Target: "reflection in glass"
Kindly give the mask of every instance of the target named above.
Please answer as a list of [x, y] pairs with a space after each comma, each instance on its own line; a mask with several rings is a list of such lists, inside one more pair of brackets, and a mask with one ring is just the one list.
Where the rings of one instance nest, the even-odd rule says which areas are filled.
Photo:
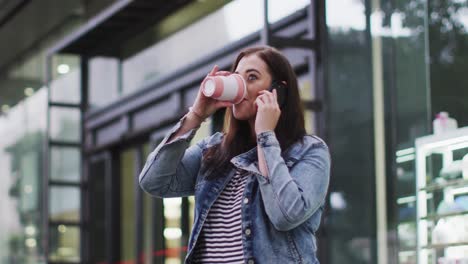
[[50, 194], [49, 199], [49, 219], [52, 221], [80, 221], [80, 189], [77, 187], [68, 187], [54, 186], [50, 186], [49, 189]]
[[191, 230], [193, 225], [194, 220], [195, 204], [195, 200], [194, 196], [190, 196], [189, 198], [188, 196], [189, 208], [189, 229], [187, 230]]
[[334, 33], [342, 32], [345, 33], [352, 31], [361, 31], [365, 30], [366, 26], [365, 15], [365, 6], [360, 2], [352, 0], [327, 0], [326, 3], [326, 22], [329, 29]]
[[[23, 99], [20, 103], [9, 106], [7, 113], [0, 113], [0, 213], [1, 217], [0, 222], [0, 263], [9, 263], [13, 259], [19, 263], [34, 264], [42, 254], [42, 245], [41, 241], [42, 231], [40, 219], [43, 213], [40, 209], [42, 192], [41, 183], [43, 176], [42, 166], [44, 133], [46, 125], [46, 110], [47, 94], [45, 89], [39, 89], [36, 85], [34, 93]], [[4, 102], [13, 98], [3, 97], [3, 92], [7, 91], [0, 77], [0, 99]], [[15, 76], [22, 80], [24, 72], [17, 71]], [[25, 96], [24, 90], [13, 87], [21, 93], [21, 98]], [[30, 67], [35, 68], [34, 62]]]
[[386, 129], [390, 135], [393, 128], [394, 134], [387, 137], [394, 136], [395, 152], [392, 156], [393, 164], [386, 164], [390, 168], [395, 165], [394, 175], [390, 178], [394, 183], [394, 192], [388, 196], [394, 198], [395, 212], [388, 215], [389, 227], [395, 224], [397, 233], [396, 241], [397, 245], [396, 250], [400, 263], [415, 263], [416, 257], [416, 195], [415, 152], [413, 147], [415, 138], [427, 134], [428, 130], [427, 117], [429, 111], [428, 107], [429, 89], [427, 66], [427, 51], [428, 44], [426, 40], [427, 29], [425, 24], [427, 19], [426, 5], [428, 1], [397, 1], [392, 3], [394, 8], [384, 8], [373, 13], [371, 19], [373, 35], [382, 37], [383, 59], [384, 71], [388, 72], [384, 81], [390, 94], [393, 94], [394, 127]]
[[79, 142], [81, 138], [81, 122], [80, 118], [81, 114], [79, 109], [73, 109], [58, 107], [50, 107], [50, 136], [52, 140], [60, 140], [70, 142]]
[[181, 228], [181, 210], [182, 198], [166, 198], [163, 200], [164, 206], [165, 226], [163, 234], [166, 242], [166, 257], [165, 259], [167, 264], [178, 264], [182, 263], [180, 255], [182, 249], [181, 244], [181, 237], [182, 233]]
[[52, 75], [52, 80], [49, 84], [50, 88], [49, 90], [51, 99], [53, 102], [74, 103], [79, 103], [81, 99], [81, 79], [80, 60], [78, 56], [66, 55], [55, 55], [52, 59], [51, 71]]
[[50, 149], [50, 176], [52, 180], [64, 181], [73, 182], [80, 182], [80, 174], [79, 176], [81, 160], [80, 150], [76, 148], [56, 147], [52, 146]]
[[331, 144], [330, 148], [333, 161], [332, 176], [333, 182], [330, 186], [329, 193], [337, 193], [333, 198], [336, 207], [330, 209], [327, 223], [329, 242], [329, 264], [336, 264], [346, 263], [367, 264], [377, 263], [376, 254], [376, 225], [375, 194], [374, 190], [375, 180], [373, 133], [373, 114], [371, 77], [372, 71], [367, 32], [365, 3], [361, 1], [347, 0], [332, 0], [326, 2], [326, 21], [328, 29], [328, 61], [326, 70], [328, 82], [327, 92], [328, 122], [328, 140]]
[[465, 70], [468, 66], [468, 0], [447, 0], [445, 1], [428, 1], [428, 7], [429, 17], [428, 21], [429, 31], [430, 78], [431, 98], [431, 119], [435, 118], [436, 113], [443, 111], [448, 112], [451, 117], [455, 118], [458, 122], [459, 127], [463, 127], [468, 125], [468, 117], [466, 114], [468, 111], [468, 78]]
[[[310, 74], [306, 74], [299, 77], [298, 78], [298, 83], [300, 91], [300, 94], [302, 101], [311, 101], [315, 99], [315, 92], [313, 89], [312, 81], [315, 76], [312, 78]], [[314, 112], [310, 110], [304, 109], [304, 115], [306, 131], [309, 134], [316, 134], [317, 132], [315, 126], [315, 114]]]
[[108, 104], [117, 100], [121, 94], [119, 81], [120, 69], [120, 60], [113, 58], [96, 57], [89, 60], [89, 95], [90, 107], [93, 108], [101, 106]]
[[60, 225], [54, 225], [50, 226], [49, 231], [49, 240], [50, 246], [49, 259], [52, 261], [73, 261], [80, 262], [80, 229], [77, 227], [64, 225], [62, 224]]

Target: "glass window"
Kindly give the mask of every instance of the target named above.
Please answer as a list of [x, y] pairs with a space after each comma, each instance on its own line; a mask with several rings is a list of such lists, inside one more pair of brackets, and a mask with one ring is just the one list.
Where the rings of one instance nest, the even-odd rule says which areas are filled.
[[80, 230], [78, 227], [67, 225], [61, 224], [59, 225], [54, 225], [50, 226], [49, 231], [49, 240], [50, 246], [49, 259], [52, 261], [62, 262], [65, 261], [69, 261], [80, 262]]
[[52, 221], [72, 221], [76, 222], [80, 220], [80, 188], [76, 187], [49, 186], [49, 219]]
[[182, 198], [166, 198], [163, 200], [164, 206], [165, 225], [163, 233], [166, 242], [165, 257], [165, 263], [170, 264], [178, 264], [182, 263], [181, 254], [182, 247], [181, 246], [181, 238], [182, 234], [181, 223], [181, 210]]
[[[45, 51], [53, 42], [67, 34], [79, 24], [78, 15], [69, 16], [72, 9], [67, 10], [63, 4], [56, 12], [51, 12], [58, 16], [48, 17], [48, 22], [56, 23], [59, 16], [68, 16], [61, 24], [45, 34], [35, 34], [36, 40], [32, 39], [30, 34], [19, 34], [18, 28], [13, 26], [14, 20], [29, 17], [22, 11], [40, 14], [44, 12], [35, 12], [32, 8], [21, 9], [17, 15], [10, 19], [12, 23], [4, 25], [2, 29], [28, 40], [23, 43], [4, 41], [8, 45], [12, 43], [23, 45], [22, 52], [16, 54], [8, 49], [3, 49], [2, 53], [11, 55], [14, 61], [2, 61], [3, 66], [9, 65], [0, 72], [0, 176], [0, 214], [2, 218], [0, 222], [0, 263], [37, 263], [43, 256], [43, 234], [41, 219], [45, 218], [42, 203], [42, 180], [49, 175], [43, 175], [43, 166], [44, 144], [47, 121], [47, 90], [44, 86], [45, 58]], [[80, 205], [74, 204], [75, 194], [73, 191], [70, 197], [64, 196], [72, 202], [66, 206], [50, 201], [54, 216], [75, 219]], [[66, 90], [68, 98], [75, 98], [77, 94]], [[25, 26], [21, 32], [26, 32], [38, 29]], [[62, 194], [55, 192], [53, 197], [63, 199]], [[67, 7], [78, 7], [77, 1]], [[30, 22], [40, 17], [33, 17], [25, 22]], [[24, 46], [29, 41], [35, 47], [31, 48], [29, 44]], [[52, 26], [45, 23], [43, 28]], [[47, 2], [43, 7], [47, 9]]]
[[70, 55], [56, 55], [52, 57], [50, 72], [52, 80], [49, 85], [50, 85], [51, 100], [54, 102], [73, 103], [79, 103], [81, 99], [81, 76], [80, 59], [78, 56]]
[[107, 254], [108, 238], [110, 230], [106, 225], [111, 219], [106, 219], [107, 212], [106, 211], [106, 203], [107, 199], [110, 199], [108, 189], [110, 172], [106, 170], [110, 169], [110, 157], [107, 153], [100, 157], [90, 157], [88, 164], [89, 165], [88, 170], [89, 174], [88, 178], [89, 202], [89, 224], [88, 228], [89, 232], [89, 246], [88, 244], [90, 255], [90, 263], [104, 263], [106, 260]]
[[427, 66], [427, 55], [426, 28], [427, 16], [425, 4], [430, 1], [383, 1], [380, 9], [373, 11], [370, 18], [371, 24], [371, 33], [375, 40], [381, 41], [381, 48], [373, 54], [382, 64], [382, 81], [384, 86], [387, 108], [391, 113], [392, 117], [387, 117], [390, 121], [385, 124], [385, 132], [387, 139], [386, 149], [393, 152], [387, 159], [387, 179], [388, 189], [387, 198], [391, 200], [387, 216], [388, 226], [396, 226], [397, 244], [393, 243], [390, 231], [388, 235], [389, 252], [397, 252], [390, 258], [401, 263], [416, 263], [416, 203], [415, 188], [416, 190], [414, 139], [428, 133], [429, 89]]
[[[310, 74], [306, 74], [299, 77], [298, 78], [298, 83], [300, 91], [300, 96], [302, 101], [311, 101], [315, 99], [313, 86], [312, 83], [313, 79]], [[306, 109], [304, 109], [304, 115], [306, 131], [309, 134], [317, 134], [316, 128], [315, 125], [315, 115], [314, 111]]]
[[3, 175], [0, 186], [0, 198], [1, 200], [0, 213], [3, 217], [0, 228], [0, 262], [8, 262], [13, 256], [18, 256], [17, 260], [23, 263], [32, 263], [37, 256], [41, 251], [41, 229], [40, 216], [41, 181], [42, 175], [40, 169], [42, 155], [41, 148], [41, 143], [42, 137], [34, 137], [30, 134], [28, 139], [21, 136], [17, 138], [13, 135], [11, 135], [14, 145], [9, 144], [9, 139], [0, 140], [0, 171]]
[[[0, 207], [0, 213], [3, 217], [0, 223], [0, 263], [8, 263], [13, 259], [20, 263], [36, 263], [42, 254], [42, 227], [40, 220], [43, 216], [41, 197], [42, 199], [43, 160], [45, 133], [47, 122], [47, 89], [43, 86], [44, 60], [44, 51], [37, 51], [33, 55], [4, 71], [0, 75], [0, 172], [2, 176], [0, 182], [0, 199], [3, 203]], [[53, 216], [59, 218], [77, 219], [80, 205], [75, 203], [75, 192], [70, 197], [64, 196], [71, 201], [67, 206], [51, 200], [50, 204]], [[53, 197], [61, 199], [65, 198], [60, 193], [55, 192]]]
[[81, 162], [81, 156], [80, 149], [75, 148], [63, 147], [58, 147], [52, 146], [50, 149], [50, 179], [59, 181], [76, 182], [74, 183], [80, 182], [81, 175], [79, 174], [80, 170]]
[[333, 162], [329, 201], [330, 208], [327, 223], [329, 242], [329, 263], [369, 263], [377, 263], [375, 250], [377, 246], [375, 233], [376, 227], [375, 195], [374, 188], [375, 181], [374, 158], [372, 90], [370, 56], [368, 39], [366, 35], [366, 15], [364, 2], [351, 0], [328, 0], [326, 4], [326, 21], [329, 33], [328, 38], [328, 64], [327, 73], [328, 85], [327, 89], [328, 97], [328, 138]]
[[465, 70], [468, 66], [468, 0], [448, 0], [446, 1], [427, 1], [428, 5], [429, 18], [428, 22], [429, 38], [430, 71], [431, 105], [431, 119], [434, 119], [436, 114], [442, 111], [448, 112], [450, 116], [456, 119], [459, 127], [468, 126], [468, 89], [468, 78]]
[[93, 108], [108, 104], [117, 100], [121, 94], [121, 85], [119, 77], [120, 75], [121, 77], [120, 70], [121, 65], [119, 60], [112, 58], [97, 57], [89, 60], [89, 99], [90, 107]]
[[73, 142], [78, 143], [81, 139], [81, 115], [79, 109], [75, 109], [60, 107], [51, 107], [49, 111], [50, 113], [50, 138], [54, 140]]

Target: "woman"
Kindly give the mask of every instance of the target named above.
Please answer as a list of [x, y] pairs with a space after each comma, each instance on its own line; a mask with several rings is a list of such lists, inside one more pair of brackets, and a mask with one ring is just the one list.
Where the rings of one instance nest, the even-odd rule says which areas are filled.
[[[247, 84], [247, 95], [241, 103], [233, 105], [206, 97], [200, 92], [189, 111], [150, 155], [140, 175], [140, 185], [146, 192], [158, 197], [171, 197], [195, 195], [195, 217], [185, 263], [317, 263], [315, 233], [318, 229], [329, 180], [330, 159], [327, 145], [319, 137], [306, 135], [303, 115], [296, 76], [288, 60], [274, 48], [265, 46], [244, 49], [233, 63], [233, 71], [242, 75]], [[189, 148], [189, 143], [200, 124], [217, 110], [227, 106], [223, 133], [217, 133]], [[285, 90], [282, 107], [278, 105], [278, 91], [268, 91], [273, 81], [281, 82]], [[222, 74], [215, 66], [209, 75]]]

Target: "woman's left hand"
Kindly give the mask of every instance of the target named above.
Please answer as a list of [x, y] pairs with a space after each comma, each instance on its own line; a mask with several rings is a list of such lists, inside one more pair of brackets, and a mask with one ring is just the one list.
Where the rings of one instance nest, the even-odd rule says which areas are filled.
[[274, 131], [275, 129], [281, 113], [278, 103], [277, 96], [277, 92], [275, 88], [272, 93], [267, 90], [260, 91], [255, 103], [257, 106], [257, 113], [255, 123], [255, 130], [256, 134], [258, 134], [267, 131]]

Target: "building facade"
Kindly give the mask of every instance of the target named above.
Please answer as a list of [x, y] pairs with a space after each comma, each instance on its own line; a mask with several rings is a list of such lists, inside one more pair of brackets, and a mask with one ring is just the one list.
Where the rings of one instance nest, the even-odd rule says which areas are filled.
[[[193, 216], [193, 197], [162, 199], [150, 197], [139, 188], [137, 177], [149, 153], [192, 104], [201, 82], [215, 63], [227, 71], [239, 50], [252, 45], [267, 44], [277, 47], [290, 59], [298, 77], [308, 133], [320, 135], [328, 144], [332, 155], [331, 182], [321, 228], [317, 235], [319, 261], [326, 264], [445, 263], [468, 261], [468, 174], [468, 131], [468, 78], [465, 73], [468, 59], [468, 7], [466, 0], [409, 0], [405, 1], [305, 0], [284, 1], [276, 0], [190, 0], [168, 1], [131, 0], [7, 1], [0, 2], [0, 212], [0, 263], [183, 263]], [[219, 112], [203, 124], [192, 143], [221, 129], [223, 113]], [[447, 118], [441, 121], [446, 132], [440, 133], [434, 119], [439, 112], [446, 112], [457, 121], [459, 129], [446, 127]]]

